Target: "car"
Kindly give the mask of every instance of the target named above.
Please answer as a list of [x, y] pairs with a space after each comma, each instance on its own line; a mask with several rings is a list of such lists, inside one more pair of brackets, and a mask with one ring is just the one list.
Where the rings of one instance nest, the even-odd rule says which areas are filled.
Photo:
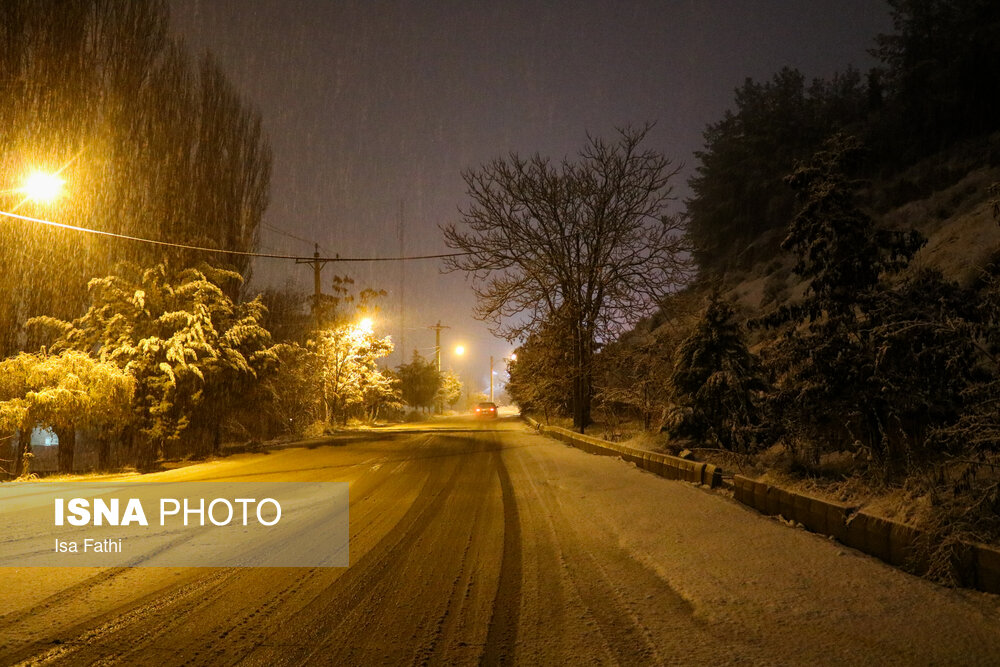
[[488, 419], [497, 417], [497, 406], [491, 402], [481, 402], [476, 405], [473, 413], [475, 417]]

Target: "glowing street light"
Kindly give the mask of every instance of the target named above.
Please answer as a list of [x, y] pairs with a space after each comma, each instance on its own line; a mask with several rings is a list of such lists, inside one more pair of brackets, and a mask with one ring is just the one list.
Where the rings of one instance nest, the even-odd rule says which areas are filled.
[[51, 202], [59, 196], [65, 181], [57, 175], [36, 171], [29, 176], [21, 190], [25, 194], [28, 199], [43, 203]]
[[359, 330], [367, 334], [373, 333], [373, 319], [366, 317], [359, 321], [357, 326]]
[[460, 356], [464, 355], [465, 351], [465, 347], [462, 345], [457, 345], [454, 350], [456, 355]]

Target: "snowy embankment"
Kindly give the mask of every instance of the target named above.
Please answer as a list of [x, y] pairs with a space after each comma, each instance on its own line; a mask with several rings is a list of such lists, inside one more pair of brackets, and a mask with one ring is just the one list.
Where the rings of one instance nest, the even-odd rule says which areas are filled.
[[[917, 574], [925, 574], [930, 566], [921, 550], [928, 538], [924, 532], [906, 524], [867, 514], [850, 505], [813, 497], [736, 475], [733, 480], [735, 500], [766, 515], [777, 516], [814, 532], [834, 538], [846, 545], [893, 565]], [[602, 440], [593, 436], [578, 434], [563, 428], [542, 425], [529, 417], [523, 417], [531, 427], [593, 454], [619, 457], [659, 476], [714, 487], [722, 486], [722, 470], [713, 465], [645, 451]], [[958, 546], [955, 566], [960, 585], [1000, 595], [1000, 549], [977, 543], [964, 543]]]

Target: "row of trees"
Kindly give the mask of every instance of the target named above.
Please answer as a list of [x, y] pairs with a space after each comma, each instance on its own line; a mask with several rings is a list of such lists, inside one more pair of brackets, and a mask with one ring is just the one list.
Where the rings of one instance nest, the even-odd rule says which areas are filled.
[[413, 361], [394, 372], [378, 366], [393, 350], [390, 338], [376, 336], [370, 318], [378, 293], [364, 289], [357, 299], [341, 289], [327, 325], [315, 332], [301, 310], [289, 309], [283, 340], [276, 340], [266, 326], [270, 315], [261, 298], [236, 303], [228, 294], [239, 291], [240, 274], [209, 266], [175, 271], [162, 263], [148, 269], [125, 263], [112, 275], [90, 281], [86, 313], [70, 321], [42, 315], [27, 322], [28, 339], [37, 352], [23, 352], [0, 361], [0, 434], [16, 437], [13, 474], [21, 475], [33, 428], [48, 427], [59, 437], [59, 470], [72, 471], [77, 433], [95, 444], [99, 469], [128, 465], [147, 468], [163, 455], [200, 455], [217, 452], [224, 440], [252, 440], [280, 434], [322, 432], [330, 424], [345, 424], [353, 419], [369, 422], [401, 413], [405, 403], [415, 408], [457, 404], [463, 387], [453, 373], [438, 374], [434, 366], [415, 353]]
[[[256, 386], [256, 381], [275, 371], [278, 360], [268, 332], [259, 325], [263, 310], [259, 299], [236, 305], [223, 289], [242, 282], [239, 274], [206, 266], [173, 274], [163, 264], [144, 270], [134, 265], [123, 265], [118, 273], [89, 282], [89, 307], [83, 315], [69, 322], [45, 315], [28, 321], [34, 339], [48, 344], [37, 354], [23, 354], [0, 362], [4, 369], [25, 369], [26, 384], [4, 386], [5, 430], [18, 429], [22, 435], [15, 464], [19, 466], [26, 436], [37, 424], [52, 427], [60, 438], [60, 469], [72, 470], [75, 430], [89, 427], [100, 439], [124, 444], [121, 454], [141, 465], [147, 465], [183, 434], [217, 449], [223, 425], [221, 417], [237, 412], [241, 402]], [[110, 465], [109, 450], [102, 445], [101, 465]], [[40, 372], [50, 367], [58, 369], [51, 373]], [[114, 400], [114, 411], [106, 400]]]
[[[878, 482], [897, 482], [919, 470], [950, 469], [942, 478], [965, 489], [977, 486], [980, 510], [1000, 503], [1000, 485], [979, 473], [995, 464], [1000, 444], [1000, 265], [995, 259], [974, 283], [964, 287], [910, 261], [925, 241], [917, 232], [885, 229], [858, 204], [856, 175], [867, 152], [857, 138], [837, 134], [787, 178], [787, 185], [800, 196], [800, 208], [788, 228], [781, 247], [795, 258], [794, 273], [804, 282], [805, 295], [745, 318], [715, 288], [702, 306], [705, 288], [692, 288], [667, 296], [660, 312], [601, 349], [595, 361], [595, 386], [607, 429], [621, 413], [642, 420], [644, 429], [665, 429], [674, 439], [749, 455], [781, 443], [796, 463], [814, 469], [825, 454], [848, 454]], [[572, 351], [558, 328], [544, 328], [526, 338], [511, 369], [510, 394], [523, 409], [548, 417], [570, 414]]]
[[[251, 300], [243, 293], [267, 200], [272, 156], [257, 113], [242, 100], [209, 54], [196, 60], [170, 32], [167, 0], [70, 0], [60, 3], [10, 0], [0, 8], [0, 89], [6, 102], [0, 107], [0, 168], [2, 209], [96, 230], [169, 242], [168, 247], [79, 234], [9, 217], [0, 238], [0, 266], [5, 267], [0, 302], [0, 439], [17, 438], [14, 466], [19, 474], [35, 426], [50, 426], [59, 438], [59, 469], [72, 470], [77, 432], [96, 443], [101, 468], [127, 463], [144, 467], [165, 454], [198, 454], [217, 450], [224, 438], [254, 439], [285, 432], [300, 433], [355, 419], [372, 420], [403, 408], [402, 394], [412, 406], [455, 402], [462, 389], [455, 376], [410, 372], [428, 365], [418, 359], [394, 373], [378, 365], [393, 349], [388, 337], [378, 337], [362, 319], [378, 294], [369, 290], [351, 297], [349, 278], [335, 278], [331, 296], [313, 304], [313, 319], [305, 315], [306, 298], [273, 290]], [[23, 198], [17, 188], [32, 169], [60, 174], [66, 181], [66, 196], [45, 207]], [[199, 255], [181, 245], [224, 249], [236, 253]], [[316, 316], [325, 324], [315, 331]]]
[[[975, 283], [961, 286], [910, 262], [925, 241], [917, 232], [885, 228], [876, 215], [921, 192], [900, 190], [894, 172], [928, 154], [977, 136], [981, 150], [992, 145], [984, 136], [997, 130], [995, 71], [987, 73], [977, 63], [997, 62], [1000, 7], [980, 0], [892, 0], [896, 34], [879, 38], [877, 52], [884, 64], [865, 75], [853, 70], [809, 84], [799, 72], [786, 68], [764, 85], [749, 81], [737, 92], [736, 109], [708, 129], [688, 211], [688, 227], [701, 274], [692, 288], [661, 291], [656, 310], [622, 335], [597, 335], [589, 371], [597, 397], [610, 414], [626, 409], [649, 429], [664, 425], [674, 436], [745, 454], [779, 442], [804, 464], [815, 464], [825, 452], [848, 452], [887, 479], [899, 479], [912, 469], [945, 461], [980, 461], [998, 454], [998, 310], [996, 257]], [[544, 304], [545, 318], [527, 318], [509, 392], [523, 408], [545, 414], [575, 414], [575, 383], [581, 371], [573, 345], [571, 307], [544, 301], [545, 295], [570, 293], [588, 264], [573, 259], [575, 269], [559, 270], [558, 258], [530, 255], [521, 265], [484, 242], [474, 243], [450, 230], [454, 246], [473, 254], [455, 265], [480, 272], [482, 315], [517, 317], [521, 300]], [[560, 179], [540, 169], [530, 173], [513, 160], [484, 169], [494, 189], [499, 182], [508, 198], [484, 195], [480, 180], [470, 183], [474, 205], [465, 219], [482, 238], [488, 227], [504, 230], [506, 247], [514, 248], [572, 197], [568, 186], [560, 198], [548, 195]], [[806, 294], [794, 300], [781, 299], [768, 312], [739, 313], [720, 295], [732, 285], [733, 269], [782, 258], [788, 252]], [[972, 159], [975, 166], [997, 163], [991, 152], [980, 150]], [[562, 236], [551, 234], [547, 244], [559, 256]], [[530, 292], [523, 281], [536, 280], [540, 287]], [[920, 187], [940, 185], [933, 177]]]

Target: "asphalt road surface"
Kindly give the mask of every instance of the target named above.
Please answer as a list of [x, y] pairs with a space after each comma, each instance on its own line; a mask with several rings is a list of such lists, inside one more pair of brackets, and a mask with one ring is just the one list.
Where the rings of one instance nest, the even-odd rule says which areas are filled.
[[350, 483], [350, 568], [0, 568], [0, 664], [200, 665], [397, 664], [1000, 664], [1000, 602], [996, 596], [943, 588], [905, 574], [833, 542], [751, 512], [724, 496], [689, 484], [661, 479], [616, 459], [592, 456], [532, 432], [519, 422], [453, 419], [263, 454], [245, 455], [144, 477], [156, 481], [232, 479], [271, 481], [345, 481]]

